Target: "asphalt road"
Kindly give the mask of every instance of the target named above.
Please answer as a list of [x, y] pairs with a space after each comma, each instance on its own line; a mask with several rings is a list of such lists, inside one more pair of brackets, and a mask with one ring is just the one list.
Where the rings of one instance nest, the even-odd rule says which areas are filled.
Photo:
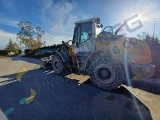
[[[50, 70], [39, 69], [38, 66], [39, 61], [35, 59], [24, 58], [18, 57], [12, 58], [1, 58], [0, 79], [0, 107], [6, 117], [10, 120], [149, 120], [153, 119], [150, 109], [141, 101], [133, 94], [127, 89], [123, 86], [116, 90], [112, 92], [104, 91], [98, 88], [90, 83], [84, 83], [78, 86], [78, 81], [54, 74], [54, 72]], [[134, 82], [134, 87], [141, 88], [144, 90], [152, 93], [158, 95], [160, 94], [160, 90], [157, 89], [160, 88], [160, 84], [158, 83], [152, 84], [155, 82], [151, 82], [152, 86], [147, 87], [146, 81], [141, 80], [141, 82]], [[19, 75], [20, 79], [16, 77]], [[153, 81], [152, 79], [148, 81]], [[10, 66], [6, 65], [10, 64]], [[154, 89], [152, 88], [154, 85]], [[10, 67], [10, 69], [7, 68]]]

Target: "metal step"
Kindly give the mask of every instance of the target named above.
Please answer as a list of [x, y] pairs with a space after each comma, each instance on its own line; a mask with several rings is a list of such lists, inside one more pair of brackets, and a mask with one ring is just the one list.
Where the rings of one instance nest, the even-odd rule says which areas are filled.
[[88, 57], [91, 53], [89, 52], [79, 52], [77, 53], [78, 65], [78, 72], [82, 74], [84, 72], [84, 68], [86, 63], [86, 61]]

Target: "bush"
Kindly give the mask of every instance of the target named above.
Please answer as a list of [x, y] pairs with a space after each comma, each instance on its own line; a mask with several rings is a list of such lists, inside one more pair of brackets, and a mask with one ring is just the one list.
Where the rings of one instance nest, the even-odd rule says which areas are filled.
[[22, 50], [18, 49], [18, 54], [21, 54], [22, 52]]
[[25, 49], [24, 51], [25, 55], [29, 54], [31, 50], [32, 49]]
[[9, 51], [7, 50], [0, 50], [0, 55], [3, 56], [7, 56], [7, 55]]
[[33, 50], [29, 49], [25, 49], [24, 53], [25, 53], [26, 56], [29, 56], [33, 54], [38, 50], [40, 49], [35, 49]]
[[[14, 43], [10, 38], [8, 44], [5, 49], [8, 50], [9, 53], [8, 54], [9, 56], [13, 56], [19, 54], [19, 48], [17, 43]], [[14, 55], [11, 53], [14, 52]]]

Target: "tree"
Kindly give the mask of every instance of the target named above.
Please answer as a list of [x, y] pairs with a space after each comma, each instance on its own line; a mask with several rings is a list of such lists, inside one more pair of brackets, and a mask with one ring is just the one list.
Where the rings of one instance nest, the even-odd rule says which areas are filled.
[[159, 40], [158, 37], [155, 37], [154, 40], [154, 44], [159, 44]]
[[150, 44], [160, 44], [160, 39], [159, 41], [158, 37], [153, 38], [155, 37], [150, 37], [147, 33], [145, 41]]
[[148, 33], [147, 33], [145, 41], [150, 44], [152, 39], [151, 38]]
[[20, 21], [17, 25], [18, 25], [19, 28], [20, 26], [20, 30], [17, 34], [17, 39], [20, 39], [20, 43], [21, 45], [24, 44], [27, 48], [32, 50], [35, 49], [42, 47], [45, 43], [46, 42], [42, 41], [42, 39], [44, 35], [45, 32], [41, 29], [42, 28], [38, 26], [34, 26], [31, 22], [28, 21], [24, 22]]
[[16, 54], [20, 53], [19, 52], [19, 48], [17, 44], [18, 43], [12, 43], [14, 42], [10, 39], [12, 38], [10, 38], [7, 46], [6, 49], [7, 50], [10, 52], [14, 52]]

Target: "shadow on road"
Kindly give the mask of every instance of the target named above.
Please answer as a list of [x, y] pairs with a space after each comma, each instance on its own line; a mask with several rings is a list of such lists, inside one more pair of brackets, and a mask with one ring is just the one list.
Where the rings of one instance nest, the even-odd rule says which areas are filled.
[[133, 87], [141, 89], [152, 93], [160, 95], [160, 79], [152, 78], [145, 78], [147, 79], [136, 80], [138, 81], [133, 81], [133, 86], [132, 84]]
[[[81, 120], [116, 120], [142, 120], [140, 119], [148, 120], [152, 119], [149, 109], [131, 93], [126, 89], [122, 87], [112, 92], [103, 91], [90, 83], [84, 84], [78, 86], [78, 82], [65, 77], [56, 75], [51, 71], [45, 71], [41, 69], [36, 69], [27, 72], [23, 76], [20, 82], [15, 82], [1, 86], [0, 89], [0, 105], [2, 110], [5, 114], [10, 120], [50, 120], [63, 119], [68, 120], [72, 119]], [[30, 91], [31, 89], [35, 91], [36, 95], [34, 99], [28, 105], [24, 99], [30, 99], [31, 95]], [[5, 76], [1, 76], [4, 78], [9, 76], [13, 77], [13, 75], [9, 75]]]
[[12, 59], [10, 60], [17, 61], [24, 61], [35, 64], [39, 64], [40, 60], [35, 58], [29, 58], [18, 55], [10, 58]]

